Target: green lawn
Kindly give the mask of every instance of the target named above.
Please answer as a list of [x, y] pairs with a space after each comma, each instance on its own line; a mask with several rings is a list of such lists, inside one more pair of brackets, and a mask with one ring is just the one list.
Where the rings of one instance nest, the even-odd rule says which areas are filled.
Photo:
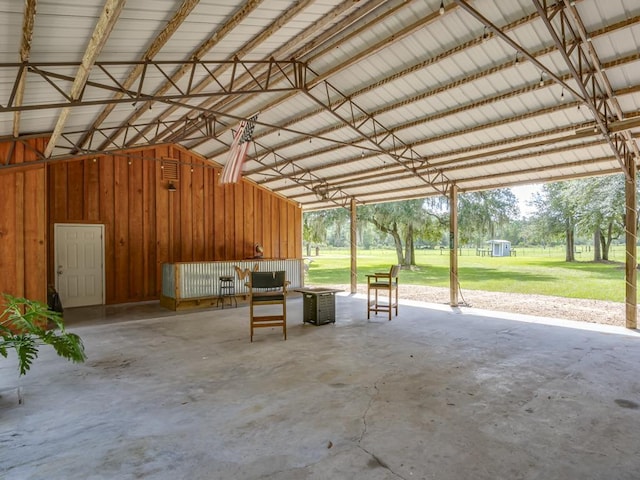
[[[562, 296], [573, 298], [585, 298], [623, 302], [625, 293], [624, 246], [616, 246], [609, 257], [614, 261], [607, 263], [592, 263], [592, 252], [583, 252], [576, 255], [577, 261], [572, 263], [564, 262], [564, 249], [518, 248], [516, 257], [477, 257], [474, 250], [463, 250], [459, 258], [459, 279], [462, 290], [480, 290]], [[417, 250], [417, 266], [413, 271], [403, 270], [400, 275], [400, 283], [444, 287], [449, 287], [449, 260], [448, 251], [432, 250]], [[307, 282], [313, 285], [350, 283], [350, 259], [348, 250], [337, 250], [321, 249], [319, 257], [312, 255]], [[370, 250], [358, 249], [358, 283], [366, 283], [366, 274], [388, 270], [389, 266], [397, 261], [393, 250]]]

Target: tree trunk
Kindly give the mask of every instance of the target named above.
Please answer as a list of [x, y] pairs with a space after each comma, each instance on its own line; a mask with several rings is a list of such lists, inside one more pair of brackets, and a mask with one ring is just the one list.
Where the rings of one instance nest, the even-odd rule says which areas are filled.
[[575, 255], [574, 248], [575, 250], [574, 237], [574, 229], [569, 227], [566, 231], [566, 257], [565, 261], [570, 262], [575, 261]]
[[414, 243], [413, 226], [409, 225], [407, 229], [405, 240], [405, 263], [402, 265], [408, 266], [416, 265], [415, 260], [415, 254]]
[[403, 248], [402, 241], [399, 234], [395, 228], [389, 232], [392, 236], [394, 241], [396, 251], [398, 260], [398, 264], [403, 265], [405, 264], [405, 260], [403, 254]]
[[311, 244], [309, 241], [306, 246], [307, 256], [310, 257], [311, 255]]
[[597, 227], [594, 233], [594, 255], [593, 259], [596, 263], [597, 262], [602, 260], [600, 245], [601, 240], [600, 229], [601, 228]]
[[403, 248], [402, 241], [398, 232], [397, 224], [393, 223], [392, 227], [387, 227], [383, 225], [378, 222], [374, 219], [368, 220], [371, 222], [381, 231], [392, 236], [394, 243], [398, 260], [398, 264], [404, 265]]
[[609, 255], [610, 247], [612, 240], [613, 222], [610, 222], [608, 226], [606, 238], [601, 232], [600, 238], [601, 236], [602, 252], [602, 258], [605, 262], [609, 260]]

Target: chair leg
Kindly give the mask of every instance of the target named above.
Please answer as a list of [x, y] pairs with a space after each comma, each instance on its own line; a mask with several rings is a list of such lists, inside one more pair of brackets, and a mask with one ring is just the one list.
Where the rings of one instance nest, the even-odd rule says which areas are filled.
[[370, 294], [371, 290], [369, 286], [368, 285], [367, 294], [367, 319], [370, 319], [371, 305], [371, 298]]
[[283, 303], [283, 332], [285, 342], [287, 340], [286, 321], [286, 300], [285, 298], [285, 303]]
[[399, 295], [398, 291], [398, 287], [396, 285], [395, 291], [396, 295], [395, 308], [396, 312], [395, 313], [397, 317], [398, 315], [399, 302], [398, 299], [399, 298], [398, 295]]
[[388, 305], [389, 310], [388, 315], [388, 320], [391, 321], [393, 304], [393, 293], [391, 287], [392, 286], [389, 286], [388, 293], [388, 300], [389, 304]]
[[253, 309], [253, 305], [254, 304], [250, 303], [250, 342], [254, 341], [253, 340], [254, 327], [253, 326], [253, 316], [254, 312]]

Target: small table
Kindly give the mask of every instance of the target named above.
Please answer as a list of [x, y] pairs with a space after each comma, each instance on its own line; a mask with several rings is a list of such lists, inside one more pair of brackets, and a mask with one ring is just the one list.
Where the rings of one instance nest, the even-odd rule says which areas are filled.
[[303, 294], [303, 323], [311, 323], [317, 326], [328, 323], [335, 323], [335, 293], [343, 291], [339, 289], [335, 289], [319, 287], [313, 288], [298, 288], [293, 290]]

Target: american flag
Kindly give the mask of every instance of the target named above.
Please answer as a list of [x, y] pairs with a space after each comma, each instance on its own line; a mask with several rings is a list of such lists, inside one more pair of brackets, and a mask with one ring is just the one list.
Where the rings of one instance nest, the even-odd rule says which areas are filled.
[[256, 114], [249, 119], [241, 121], [238, 128], [235, 133], [220, 179], [220, 184], [237, 183], [241, 177], [242, 169], [249, 145], [252, 139], [253, 132], [258, 115]]

